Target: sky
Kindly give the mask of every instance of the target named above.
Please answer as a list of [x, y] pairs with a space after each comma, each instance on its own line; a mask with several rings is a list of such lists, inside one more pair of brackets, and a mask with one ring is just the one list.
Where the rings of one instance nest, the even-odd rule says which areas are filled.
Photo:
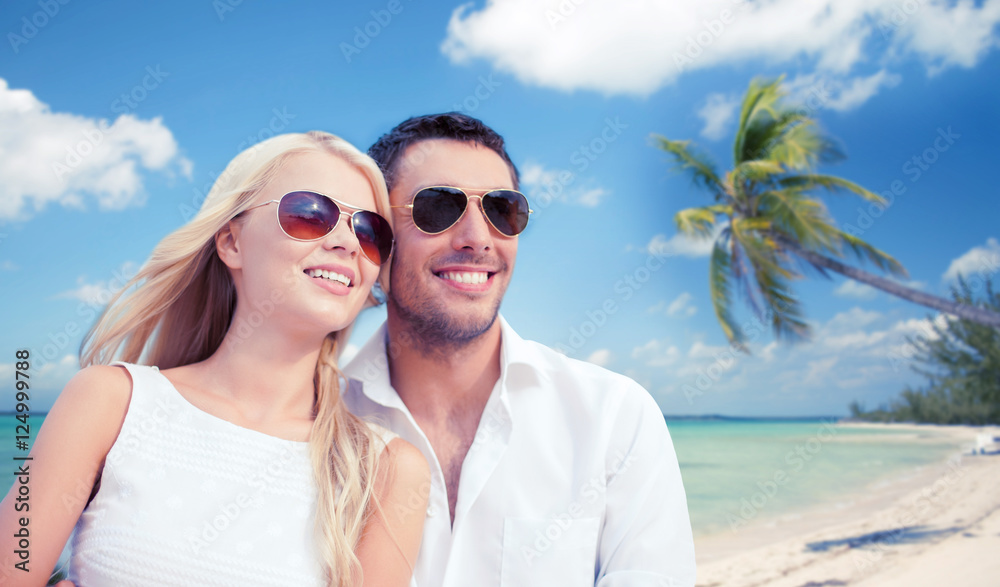
[[[1000, 0], [969, 1], [927, 0], [677, 0], [673, 2], [592, 0], [497, 0], [467, 3], [375, 0], [348, 3], [205, 0], [162, 3], [11, 0], [0, 8], [0, 407], [13, 407], [16, 350], [31, 350], [32, 411], [45, 411], [77, 368], [79, 342], [107, 300], [144, 263], [156, 243], [192, 216], [223, 167], [240, 151], [277, 133], [325, 129], [363, 148], [408, 116], [454, 110], [480, 118], [504, 136], [535, 213], [520, 239], [517, 263], [501, 312], [521, 335], [632, 377], [648, 389], [667, 415], [795, 416], [845, 415], [852, 400], [872, 408], [923, 382], [912, 368], [910, 337], [929, 334], [937, 313], [841, 278], [806, 272], [794, 285], [814, 329], [811, 340], [791, 345], [763, 330], [744, 354], [729, 347], [708, 301], [709, 241], [679, 237], [672, 218], [678, 210], [711, 202], [651, 141], [652, 134], [691, 141], [723, 170], [731, 166], [737, 106], [752, 78], [783, 76], [791, 97], [837, 139], [848, 158], [817, 170], [847, 178], [887, 197], [888, 207], [873, 207], [850, 195], [822, 195], [836, 223], [896, 257], [909, 270], [908, 285], [945, 297], [960, 272], [978, 284], [1000, 271], [1000, 221], [993, 178], [1000, 124]], [[346, 355], [354, 353], [384, 318], [384, 308], [362, 314]], [[753, 321], [753, 314], [737, 298], [739, 322]]]

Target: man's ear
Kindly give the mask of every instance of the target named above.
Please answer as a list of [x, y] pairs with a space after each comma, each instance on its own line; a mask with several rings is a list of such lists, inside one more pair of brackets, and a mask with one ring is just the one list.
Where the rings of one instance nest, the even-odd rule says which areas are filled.
[[231, 269], [238, 269], [242, 268], [242, 259], [240, 243], [239, 239], [241, 226], [237, 223], [231, 220], [221, 229], [215, 234], [215, 241], [218, 257]]

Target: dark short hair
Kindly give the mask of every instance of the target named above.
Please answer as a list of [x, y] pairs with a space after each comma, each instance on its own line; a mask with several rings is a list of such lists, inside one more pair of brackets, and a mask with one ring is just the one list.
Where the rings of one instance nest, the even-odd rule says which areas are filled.
[[504, 140], [501, 136], [478, 119], [456, 112], [410, 117], [382, 136], [369, 148], [368, 153], [378, 164], [384, 174], [388, 189], [391, 190], [396, 180], [400, 158], [410, 146], [425, 140], [446, 139], [473, 143], [487, 147], [499, 155], [509, 167], [515, 190], [519, 185], [519, 175], [516, 167], [506, 152]]

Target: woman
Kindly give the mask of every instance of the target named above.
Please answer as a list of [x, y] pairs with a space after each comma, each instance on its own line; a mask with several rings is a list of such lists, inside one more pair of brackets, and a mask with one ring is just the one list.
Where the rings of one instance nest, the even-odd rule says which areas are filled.
[[[374, 162], [345, 141], [323, 132], [277, 136], [238, 154], [216, 182], [195, 219], [160, 242], [146, 265], [110, 304], [81, 346], [81, 371], [70, 381], [48, 415], [31, 452], [30, 572], [8, 575], [3, 584], [43, 585], [76, 524], [69, 578], [80, 587], [133, 584], [238, 585], [408, 585], [419, 546], [429, 478], [427, 462], [414, 446], [347, 413], [339, 397], [343, 381], [335, 363], [378, 275], [386, 276], [392, 241], [385, 181]], [[15, 551], [20, 517], [11, 492], [2, 504], [0, 549]]]

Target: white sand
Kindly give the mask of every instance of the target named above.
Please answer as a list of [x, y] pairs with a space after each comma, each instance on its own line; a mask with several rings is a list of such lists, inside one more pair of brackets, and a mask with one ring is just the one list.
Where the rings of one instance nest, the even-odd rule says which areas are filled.
[[[848, 503], [820, 508], [796, 520], [755, 524], [731, 533], [697, 539], [698, 587], [768, 587], [897, 586], [1000, 586], [1000, 455], [967, 456], [917, 470], [906, 478], [882, 484], [863, 495], [852, 497]], [[981, 427], [933, 427], [970, 450]], [[925, 426], [892, 425], [897, 428], [929, 429]], [[1000, 429], [992, 428], [991, 435], [1000, 436]]]

